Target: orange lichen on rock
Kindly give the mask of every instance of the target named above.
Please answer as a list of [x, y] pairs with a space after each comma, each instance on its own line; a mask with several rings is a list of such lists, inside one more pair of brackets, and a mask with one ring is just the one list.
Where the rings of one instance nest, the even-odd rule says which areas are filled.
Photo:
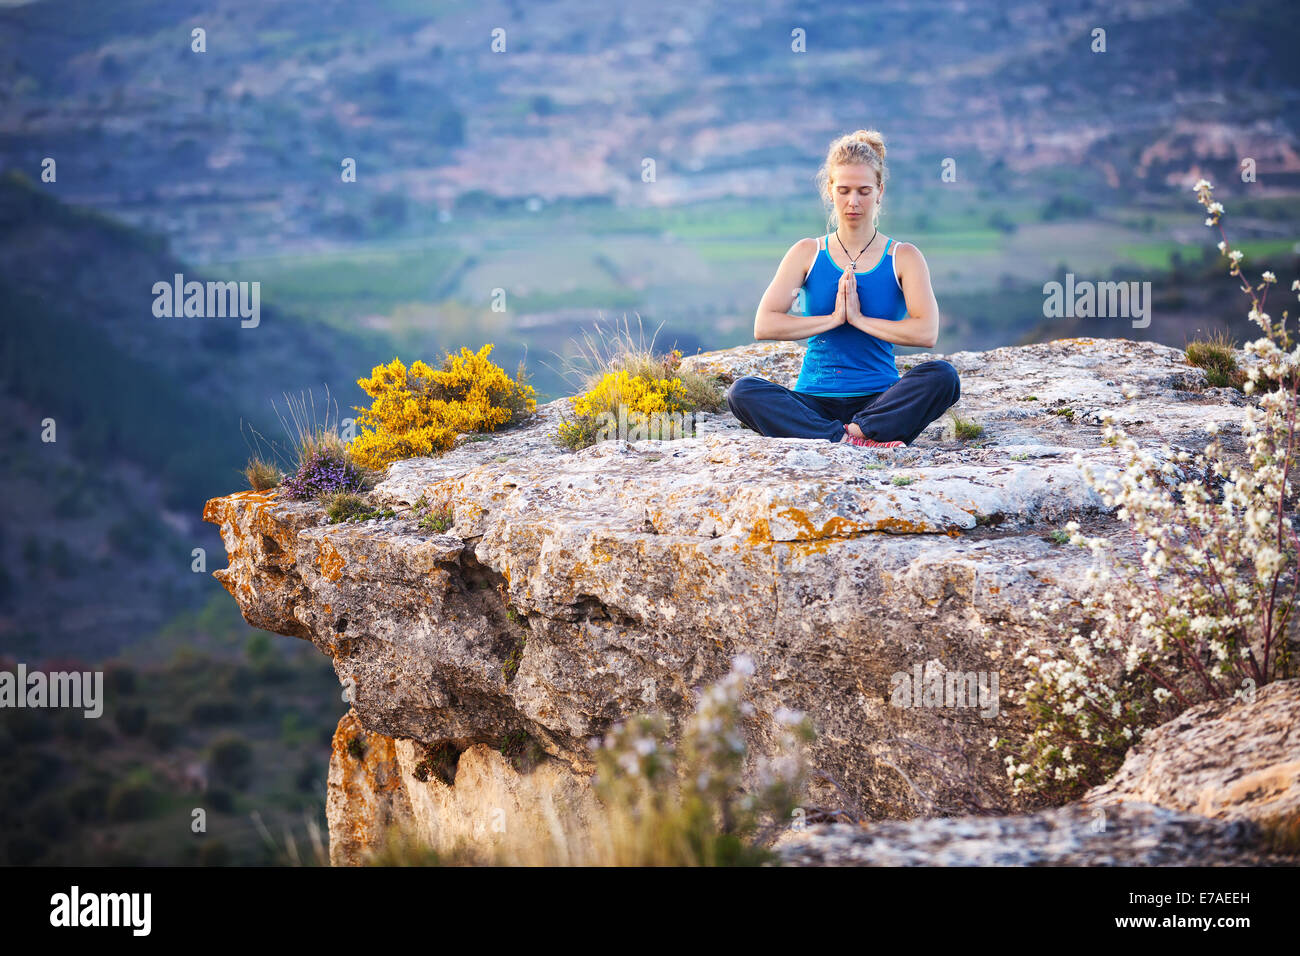
[[382, 845], [386, 824], [409, 819], [411, 812], [409, 797], [404, 787], [394, 739], [364, 730], [354, 711], [350, 711], [340, 719], [332, 740], [332, 751], [328, 781], [327, 804], [331, 825], [330, 856], [332, 865], [356, 865], [364, 862], [367, 855]]
[[209, 499], [205, 504], [202, 515], [203, 521], [220, 525], [224, 517], [228, 511], [228, 503], [225, 497]]
[[821, 528], [816, 527], [806, 513], [797, 508], [789, 507], [778, 513], [799, 525], [808, 537], [798, 540], [820, 540], [829, 538], [850, 536], [865, 528], [860, 524], [853, 522], [839, 515], [833, 516], [823, 524]]
[[337, 582], [341, 577], [345, 562], [343, 558], [328, 540], [322, 540], [318, 559], [318, 564], [323, 578], [332, 583]]
[[934, 528], [925, 524], [892, 517], [887, 517], [878, 520], [875, 527], [879, 530], [895, 533], [928, 533], [934, 531]]
[[754, 525], [745, 543], [753, 546], [772, 542], [770, 523], [766, 517], [761, 517]]
[[613, 556], [609, 551], [593, 541], [589, 546], [590, 553], [595, 561], [599, 563], [608, 563], [613, 560]]
[[844, 541], [849, 539], [837, 537], [822, 538], [807, 540], [802, 539], [785, 542], [777, 542], [788, 546], [791, 553], [803, 557], [827, 552], [831, 544]]

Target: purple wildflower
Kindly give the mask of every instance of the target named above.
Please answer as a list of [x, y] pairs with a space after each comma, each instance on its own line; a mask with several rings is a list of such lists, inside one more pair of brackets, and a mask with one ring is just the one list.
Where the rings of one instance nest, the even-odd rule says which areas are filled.
[[284, 481], [282, 487], [286, 497], [295, 500], [306, 500], [315, 498], [322, 494], [340, 491], [358, 491], [362, 488], [363, 480], [361, 473], [349, 459], [319, 449], [310, 455], [300, 466], [296, 474]]

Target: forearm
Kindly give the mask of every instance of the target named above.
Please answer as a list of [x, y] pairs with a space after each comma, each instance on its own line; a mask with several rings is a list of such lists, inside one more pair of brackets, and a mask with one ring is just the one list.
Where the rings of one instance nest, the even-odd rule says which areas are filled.
[[755, 321], [755, 340], [798, 340], [827, 331], [843, 323], [836, 314], [810, 316], [796, 315], [768, 310], [758, 312]]
[[938, 327], [937, 316], [909, 316], [900, 320], [889, 320], [865, 316], [849, 320], [854, 327], [884, 341], [903, 346], [932, 347], [936, 344]]

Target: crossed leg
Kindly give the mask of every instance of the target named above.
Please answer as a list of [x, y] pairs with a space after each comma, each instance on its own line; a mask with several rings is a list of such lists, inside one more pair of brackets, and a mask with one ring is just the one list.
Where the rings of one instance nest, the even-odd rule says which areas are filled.
[[960, 399], [960, 380], [956, 369], [945, 360], [931, 360], [916, 365], [902, 376], [899, 381], [878, 396], [853, 416], [849, 429], [852, 434], [855, 427], [862, 437], [879, 441], [900, 440], [909, 445], [933, 422]]
[[842, 440], [846, 424], [863, 399], [847, 403], [840, 399], [797, 392], [758, 376], [746, 375], [735, 380], [726, 392], [726, 402], [736, 418], [753, 430], [768, 437], [822, 438], [835, 442]]
[[944, 360], [931, 360], [917, 365], [904, 374], [899, 381], [882, 393], [854, 398], [839, 398], [800, 393], [757, 376], [741, 376], [727, 389], [726, 400], [733, 414], [755, 432], [770, 437], [824, 438], [835, 443], [843, 440], [846, 428], [850, 434], [882, 442], [899, 440], [909, 444], [960, 398], [960, 379], [954, 367]]

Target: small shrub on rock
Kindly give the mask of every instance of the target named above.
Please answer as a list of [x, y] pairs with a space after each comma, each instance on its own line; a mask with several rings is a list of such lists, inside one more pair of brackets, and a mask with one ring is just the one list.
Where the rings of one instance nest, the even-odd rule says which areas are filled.
[[1235, 351], [1235, 342], [1225, 333], [1221, 331], [1205, 339], [1198, 339], [1188, 343], [1185, 350], [1188, 363], [1205, 370], [1208, 384], [1212, 387], [1231, 387], [1241, 390], [1247, 377], [1239, 367]]
[[339, 491], [324, 496], [321, 501], [325, 507], [327, 518], [331, 524], [360, 522], [380, 518], [396, 517], [396, 511], [388, 507], [373, 507], [360, 495], [346, 491]]
[[420, 782], [428, 782], [432, 776], [448, 786], [454, 785], [460, 754], [448, 740], [429, 746], [425, 746], [421, 758], [412, 770], [413, 777]]
[[412, 514], [417, 520], [420, 528], [437, 533], [446, 533], [454, 524], [454, 509], [448, 504], [434, 506], [422, 495], [412, 506]]
[[536, 407], [535, 390], [525, 382], [526, 374], [521, 362], [514, 380], [488, 358], [493, 347], [490, 343], [475, 353], [463, 347], [459, 355], [446, 355], [439, 370], [417, 359], [408, 369], [397, 357], [387, 365], [373, 367], [371, 377], [357, 380], [373, 401], [369, 408], [358, 408], [357, 425], [363, 429], [349, 449], [356, 461], [369, 468], [380, 471], [396, 460], [440, 454], [453, 446], [461, 433], [493, 431], [520, 421]]
[[325, 497], [324, 502], [326, 513], [330, 523], [337, 523], [365, 513], [370, 510], [366, 502], [360, 495], [346, 491], [338, 491]]
[[561, 422], [557, 430], [561, 442], [574, 450], [598, 442], [602, 414], [608, 414], [618, 421], [620, 408], [630, 425], [645, 424], [654, 416], [678, 414], [687, 411], [685, 387], [679, 378], [650, 378], [621, 369], [607, 373], [588, 393], [570, 398], [574, 419]]
[[557, 428], [556, 438], [565, 446], [576, 451], [615, 436], [609, 432], [625, 419], [630, 433], [653, 438], [689, 437], [694, 431], [685, 416], [696, 411], [718, 411], [726, 406], [718, 377], [682, 367], [682, 352], [675, 349], [665, 355], [655, 353], [652, 342], [647, 346], [632, 338], [629, 329], [620, 330], [609, 343], [600, 331], [602, 341], [598, 344], [588, 337], [584, 354], [588, 368], [581, 373], [583, 393], [569, 398], [570, 412]]
[[980, 438], [984, 432], [983, 426], [971, 419], [966, 418], [954, 411], [950, 411], [949, 414], [955, 439], [962, 441], [970, 441]]
[[[309, 391], [294, 395], [284, 393], [286, 409], [283, 413], [271, 402], [287, 438], [286, 446], [268, 440], [255, 429], [251, 429], [259, 450], [251, 459], [243, 472], [253, 490], [267, 490], [279, 486], [283, 496], [295, 500], [308, 500], [341, 491], [356, 491], [364, 488], [372, 481], [351, 458], [341, 432], [336, 403], [326, 390], [322, 412], [318, 410], [314, 394]], [[260, 450], [264, 444], [270, 447], [271, 457], [264, 456]], [[287, 462], [284, 472], [274, 462], [278, 460]]]
[[308, 500], [340, 492], [356, 492], [365, 488], [367, 481], [363, 473], [349, 457], [341, 443], [335, 447], [324, 445], [309, 453], [300, 465], [296, 473], [283, 482], [282, 487], [285, 496], [294, 500]]
[[279, 468], [272, 462], [266, 460], [259, 456], [255, 456], [250, 460], [243, 471], [251, 489], [258, 491], [270, 490], [280, 484], [281, 476]]

